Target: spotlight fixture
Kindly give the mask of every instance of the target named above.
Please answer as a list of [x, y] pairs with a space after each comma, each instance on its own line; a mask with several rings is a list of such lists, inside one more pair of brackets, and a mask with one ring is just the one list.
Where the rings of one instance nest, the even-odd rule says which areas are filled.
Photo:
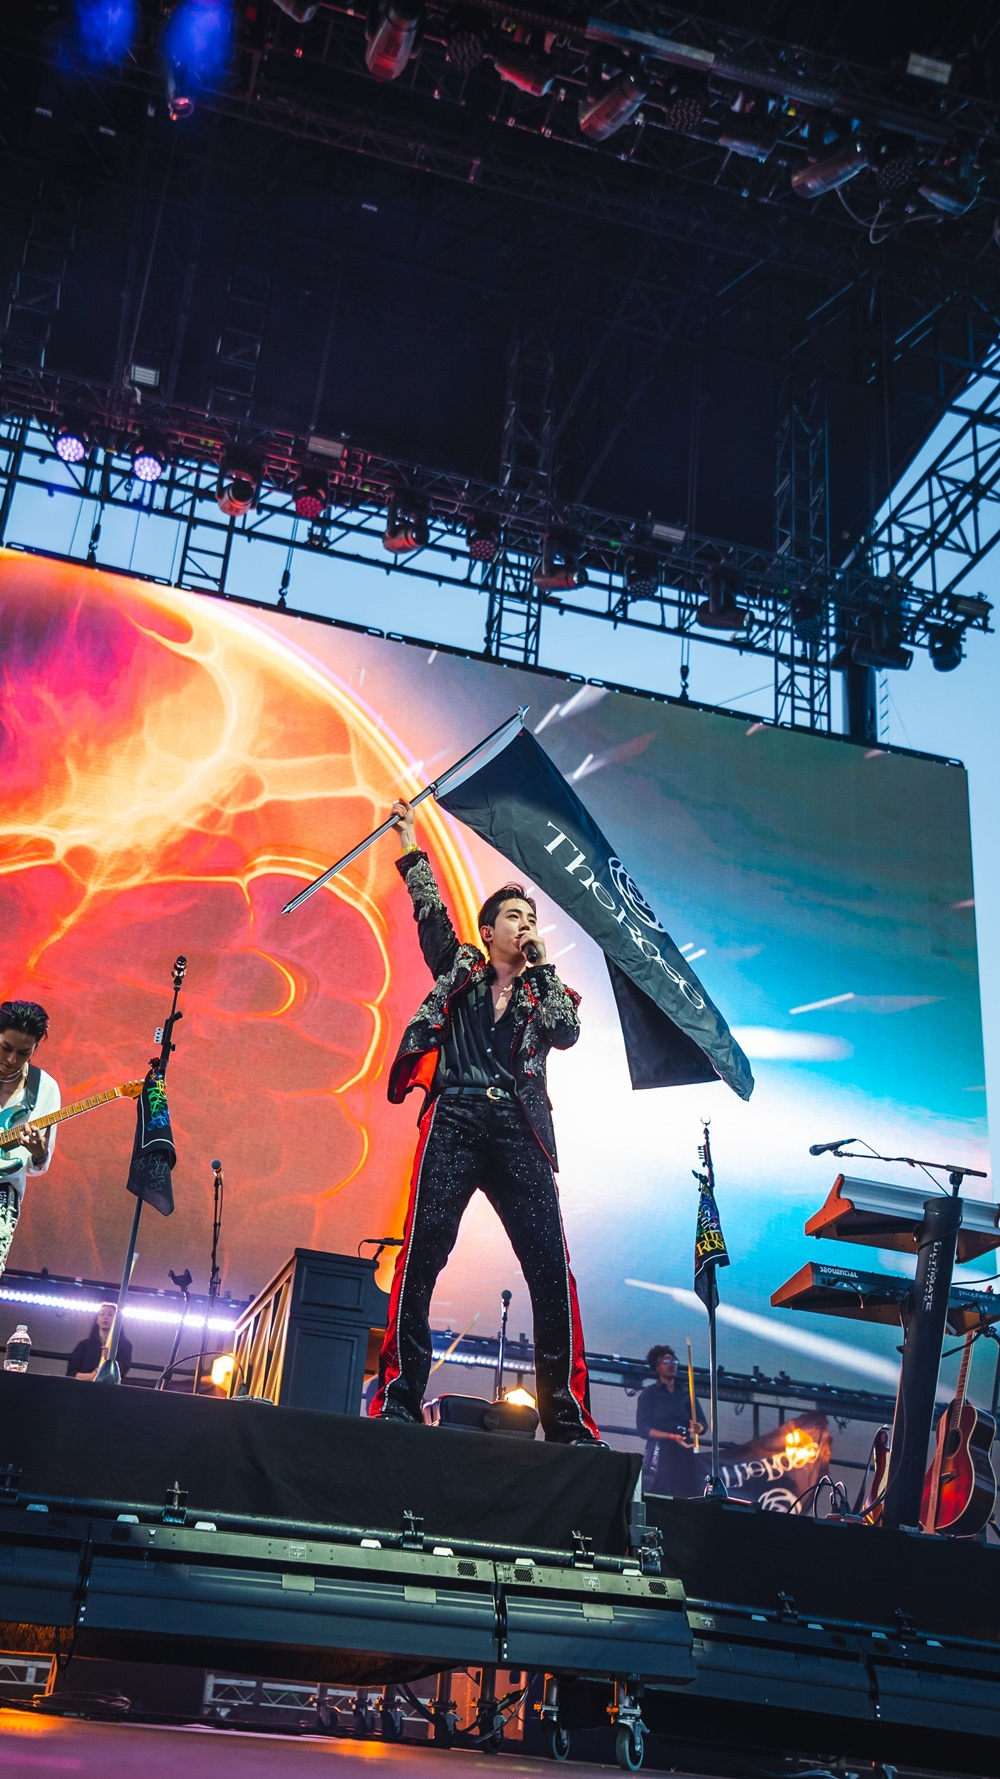
[[911, 149], [905, 144], [883, 140], [877, 146], [872, 165], [877, 188], [882, 197], [896, 196], [910, 186], [917, 170], [917, 160]]
[[615, 69], [608, 75], [599, 58], [592, 69], [587, 96], [580, 102], [578, 116], [580, 130], [590, 141], [601, 142], [608, 140], [632, 120], [647, 97], [649, 86], [640, 69]]
[[638, 553], [630, 556], [626, 559], [624, 578], [626, 588], [630, 596], [637, 598], [656, 598], [660, 584], [660, 564], [655, 556]]
[[677, 134], [688, 134], [698, 129], [705, 115], [707, 96], [704, 90], [687, 81], [675, 78], [668, 85], [660, 101], [662, 121], [667, 129]]
[[329, 496], [326, 483], [320, 478], [313, 475], [304, 475], [297, 480], [294, 491], [293, 502], [296, 515], [311, 522], [315, 522], [321, 519], [329, 503]]
[[533, 575], [534, 586], [541, 592], [567, 591], [586, 585], [588, 577], [584, 568], [579, 565], [577, 549], [574, 540], [564, 533], [553, 530], [543, 540], [541, 560]]
[[738, 603], [727, 585], [726, 577], [720, 567], [714, 567], [709, 570], [707, 580], [707, 599], [698, 606], [696, 613], [696, 622], [704, 628], [735, 632], [744, 629], [748, 614]]
[[397, 497], [390, 501], [387, 512], [387, 525], [381, 541], [385, 550], [393, 554], [405, 554], [425, 546], [428, 540], [428, 522], [425, 514], [415, 509], [414, 504]]
[[475, 515], [470, 519], [467, 529], [467, 539], [470, 559], [474, 561], [490, 562], [495, 559], [499, 551], [499, 530], [495, 521], [486, 515]]
[[929, 637], [929, 652], [932, 665], [938, 672], [952, 672], [959, 666], [964, 658], [963, 633], [957, 626], [943, 626], [933, 628]]
[[417, 48], [423, 21], [421, 0], [382, 0], [370, 11], [365, 58], [369, 72], [377, 79], [383, 81], [394, 80], [403, 72]]
[[551, 60], [518, 43], [513, 43], [496, 51], [493, 58], [496, 71], [505, 82], [534, 97], [547, 96], [553, 86], [554, 71]]
[[814, 595], [800, 593], [792, 596], [790, 603], [790, 620], [792, 632], [796, 639], [807, 642], [817, 642], [822, 634], [824, 621], [824, 602]]
[[735, 116], [722, 126], [718, 139], [720, 147], [740, 157], [763, 163], [768, 159], [774, 146], [774, 138], [745, 118]]
[[908, 671], [913, 659], [912, 651], [901, 645], [899, 627], [884, 610], [874, 609], [867, 614], [867, 627], [853, 641], [850, 648], [850, 656], [854, 664], [879, 670]]
[[137, 481], [148, 484], [155, 484], [162, 476], [166, 467], [166, 453], [162, 442], [158, 439], [146, 435], [141, 437], [132, 454], [132, 475]]
[[462, 10], [451, 15], [445, 26], [447, 45], [446, 55], [448, 63], [464, 75], [473, 72], [486, 58], [489, 52], [490, 36], [488, 30], [480, 18], [474, 12]]
[[259, 492], [260, 474], [258, 467], [236, 453], [231, 453], [223, 460], [217, 485], [216, 498], [220, 509], [230, 517], [244, 516], [255, 508]]
[[195, 110], [194, 90], [187, 77], [186, 71], [180, 64], [168, 60], [166, 69], [165, 80], [168, 114], [172, 122], [182, 121], [192, 115]]
[[932, 167], [919, 175], [918, 192], [932, 207], [947, 215], [958, 216], [968, 211], [976, 200], [978, 187]]
[[76, 465], [86, 458], [90, 443], [89, 433], [86, 425], [78, 415], [71, 416], [67, 415], [56, 434], [55, 449], [58, 456], [66, 465]]
[[844, 185], [866, 169], [870, 163], [869, 151], [862, 137], [854, 135], [828, 155], [797, 169], [791, 180], [792, 189], [800, 196], [810, 198], [821, 196]]

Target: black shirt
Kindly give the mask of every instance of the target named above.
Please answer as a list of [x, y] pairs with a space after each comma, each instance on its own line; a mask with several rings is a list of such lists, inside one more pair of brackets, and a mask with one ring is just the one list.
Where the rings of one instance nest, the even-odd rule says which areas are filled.
[[515, 1081], [510, 1067], [515, 1031], [513, 1005], [519, 988], [516, 981], [502, 1017], [496, 1020], [490, 981], [480, 976], [459, 999], [452, 1009], [449, 1031], [441, 1046], [432, 1091], [435, 1096], [447, 1087], [495, 1085], [514, 1095]]
[[[665, 1433], [677, 1432], [689, 1435], [692, 1416], [691, 1401], [686, 1379], [678, 1377], [673, 1390], [658, 1381], [640, 1391], [636, 1406], [636, 1431], [646, 1438], [642, 1480], [644, 1492], [678, 1496], [701, 1496], [704, 1486], [704, 1472], [692, 1450], [670, 1439], [651, 1438], [649, 1433], [654, 1427]], [[704, 1410], [696, 1398], [693, 1417], [703, 1426], [707, 1425]]]
[[[101, 1362], [103, 1342], [99, 1332], [93, 1331], [75, 1347], [68, 1360], [66, 1376], [72, 1377], [96, 1371]], [[126, 1376], [132, 1364], [133, 1348], [128, 1338], [121, 1334], [118, 1343], [117, 1360], [122, 1378]]]

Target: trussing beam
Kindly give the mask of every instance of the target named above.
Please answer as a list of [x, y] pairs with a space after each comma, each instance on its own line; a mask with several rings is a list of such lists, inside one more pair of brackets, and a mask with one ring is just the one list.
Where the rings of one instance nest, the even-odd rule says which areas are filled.
[[[305, 440], [271, 432], [253, 440], [267, 468], [256, 511], [240, 520], [226, 519], [215, 503], [217, 464], [228, 436], [213, 417], [161, 408], [156, 417], [176, 453], [163, 479], [145, 494], [135, 488], [126, 455], [96, 449], [81, 474], [66, 468], [55, 455], [51, 437], [11, 416], [0, 427], [0, 480], [9, 496], [13, 482], [91, 503], [94, 515], [89, 560], [99, 561], [100, 517], [107, 508], [142, 509], [150, 523], [169, 526], [175, 583], [205, 591], [226, 593], [236, 543], [255, 542], [281, 550], [281, 566], [301, 551], [384, 571], [387, 563], [381, 545], [385, 505], [399, 486], [419, 486], [430, 515], [428, 543], [392, 566], [413, 579], [492, 594], [487, 650], [494, 657], [537, 662], [541, 620], [546, 612], [566, 613], [771, 657], [778, 686], [796, 685], [794, 701], [782, 690], [775, 719], [829, 727], [828, 654], [805, 650], [801, 600], [813, 600], [824, 637], [884, 600], [884, 585], [861, 568], [830, 571], [826, 564], [692, 534], [657, 540], [647, 525], [594, 509], [561, 505], [555, 514], [544, 493], [524, 484], [513, 497], [504, 488], [352, 450], [330, 466], [330, 505], [323, 520], [311, 526], [295, 517], [291, 489], [300, 465], [325, 461], [305, 452]], [[893, 610], [907, 644], [925, 647], [944, 621], [966, 629], [989, 630], [990, 605], [982, 599], [963, 615], [944, 597], [893, 581]], [[589, 582], [573, 594], [538, 593], [530, 576], [546, 533], [555, 522], [573, 533], [586, 551]], [[738, 583], [750, 613], [745, 630], [733, 635], [698, 629], [695, 615], [711, 574], [722, 564]], [[463, 533], [475, 515], [494, 520], [502, 540], [497, 560], [483, 568], [468, 560]], [[632, 548], [658, 556], [660, 586], [632, 595], [623, 578], [624, 558]], [[118, 412], [108, 430], [128, 431]], [[218, 441], [214, 460], [205, 456], [213, 437]], [[36, 379], [35, 411], [41, 404], [41, 379]]]
[[1000, 348], [995, 346], [964, 396], [948, 409], [954, 425], [933, 462], [890, 504], [854, 550], [852, 560], [870, 562], [879, 574], [899, 576], [927, 588], [928, 604], [946, 604], [991, 551], [1000, 535]]

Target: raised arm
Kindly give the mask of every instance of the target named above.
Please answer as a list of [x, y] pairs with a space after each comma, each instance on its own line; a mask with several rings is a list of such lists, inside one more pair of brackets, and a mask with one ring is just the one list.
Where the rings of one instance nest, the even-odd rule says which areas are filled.
[[459, 948], [459, 942], [425, 853], [418, 848], [414, 834], [414, 816], [410, 805], [403, 800], [396, 800], [392, 812], [400, 816], [399, 836], [402, 854], [397, 864], [411, 898], [423, 957], [434, 978], [451, 968]]

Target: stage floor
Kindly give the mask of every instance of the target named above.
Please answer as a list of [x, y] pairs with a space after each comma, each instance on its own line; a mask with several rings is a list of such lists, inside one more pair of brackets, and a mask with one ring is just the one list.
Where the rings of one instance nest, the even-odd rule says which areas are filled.
[[[361, 1742], [315, 1737], [267, 1735], [199, 1727], [164, 1728], [123, 1724], [104, 1724], [46, 1717], [12, 1710], [0, 1712], [0, 1770], [6, 1779], [43, 1779], [44, 1774], [78, 1774], [87, 1779], [173, 1779], [181, 1772], [185, 1779], [271, 1779], [318, 1779], [327, 1774], [339, 1779], [371, 1779], [373, 1766], [381, 1779], [497, 1779], [512, 1771], [539, 1779], [552, 1779], [553, 1763], [515, 1755], [495, 1757], [462, 1750], [436, 1750], [432, 1747], [389, 1747], [374, 1740]], [[574, 1779], [618, 1773], [620, 1769], [573, 1761]]]

